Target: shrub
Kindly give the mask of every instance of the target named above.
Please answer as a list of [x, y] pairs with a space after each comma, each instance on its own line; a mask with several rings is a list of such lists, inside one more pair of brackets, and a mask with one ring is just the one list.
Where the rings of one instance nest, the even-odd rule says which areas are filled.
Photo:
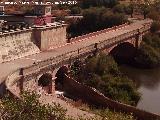
[[1, 118], [5, 120], [49, 120], [54, 119], [61, 120], [65, 120], [67, 119], [66, 114], [66, 110], [62, 108], [59, 104], [54, 104], [54, 107], [53, 107], [49, 105], [43, 105], [39, 102], [38, 98], [40, 97], [37, 94], [28, 92], [23, 92], [25, 93], [21, 94], [21, 100], [19, 99], [14, 98], [10, 96], [6, 96], [3, 100], [2, 98], [1, 108], [1, 112], [0, 110], [1, 116]]
[[151, 32], [154, 33], [160, 30], [160, 22], [154, 21], [151, 26]]
[[129, 79], [123, 76], [120, 72], [118, 68], [118, 66], [112, 57], [101, 53], [101, 54], [92, 57], [87, 59], [83, 67], [81, 68], [83, 68], [77, 78], [75, 79], [80, 78], [84, 80], [79, 80], [83, 83], [87, 85], [95, 88], [105, 95], [106, 96], [110, 98], [118, 101], [121, 102], [132, 105], [136, 105], [138, 101], [140, 98], [140, 96], [136, 89], [135, 84]]

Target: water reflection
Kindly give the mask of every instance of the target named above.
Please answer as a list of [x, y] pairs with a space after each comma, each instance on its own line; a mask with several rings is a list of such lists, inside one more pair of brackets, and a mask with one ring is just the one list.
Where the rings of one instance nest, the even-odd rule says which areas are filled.
[[120, 68], [123, 73], [125, 74], [134, 81], [135, 81], [136, 84], [138, 88], [143, 87], [144, 87], [151, 90], [155, 90], [159, 88], [160, 86], [160, 68], [156, 69], [145, 70], [143, 69], [138, 69], [126, 66], [121, 66]]
[[137, 107], [141, 109], [143, 109], [147, 111], [156, 113], [160, 114], [160, 68], [156, 69], [147, 70], [139, 69], [134, 68], [126, 66], [120, 66], [121, 71], [125, 74], [130, 78], [135, 81], [135, 82], [138, 87], [138, 91], [142, 94], [141, 99], [138, 103]]

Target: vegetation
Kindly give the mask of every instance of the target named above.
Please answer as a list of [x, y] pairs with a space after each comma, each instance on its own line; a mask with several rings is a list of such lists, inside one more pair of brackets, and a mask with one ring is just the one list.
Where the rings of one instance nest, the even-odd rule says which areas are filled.
[[[75, 119], [66, 116], [66, 110], [62, 108], [59, 104], [54, 104], [54, 106], [47, 105], [43, 105], [39, 102], [38, 98], [40, 97], [38, 95], [32, 92], [24, 92], [21, 96], [22, 100], [11, 97], [13, 96], [8, 96], [2, 99], [0, 106], [1, 109], [0, 110], [1, 119], [6, 120], [75, 120]], [[102, 117], [101, 118], [96, 116], [94, 117], [96, 118], [83, 118], [83, 116], [81, 116], [77, 119], [76, 120], [104, 120], [104, 119], [115, 120], [116, 117], [116, 120], [134, 120], [132, 115], [126, 115], [121, 113], [113, 112], [109, 110], [96, 110], [96, 112], [93, 112], [97, 115]]]
[[78, 36], [84, 34], [85, 34], [96, 31], [110, 27], [114, 26], [115, 25], [119, 25], [124, 23], [128, 20], [127, 19], [124, 15], [123, 13], [117, 13], [117, 12], [115, 13], [112, 11], [104, 7], [96, 8], [98, 7], [92, 7], [87, 9], [86, 9], [82, 11], [83, 18], [80, 20], [71, 24], [70, 25], [67, 30], [68, 33], [70, 37], [73, 37]]
[[38, 98], [40, 97], [37, 94], [28, 92], [24, 92], [21, 96], [22, 99], [21, 100], [14, 98], [10, 96], [8, 96], [2, 99], [1, 108], [1, 112], [0, 110], [1, 115], [1, 119], [8, 120], [64, 120], [69, 119], [66, 116], [66, 110], [65, 110], [59, 105], [55, 104], [54, 107], [53, 107], [49, 105], [43, 105], [39, 102]]
[[139, 51], [136, 57], [135, 56], [136, 63], [137, 63], [143, 67], [148, 68], [150, 68], [155, 67], [160, 65], [160, 36], [156, 34], [160, 29], [160, 23], [158, 22], [153, 22], [152, 26], [151, 27], [151, 33], [148, 34], [143, 37], [143, 40], [140, 46]]
[[135, 85], [132, 81], [122, 74], [120, 72], [116, 63], [113, 58], [104, 54], [100, 54], [100, 55], [86, 59], [85, 65], [79, 62], [74, 63], [72, 67], [72, 69], [73, 77], [78, 81], [82, 83], [95, 88], [98, 90], [106, 96], [114, 100], [124, 103], [132, 105], [136, 105], [138, 101], [140, 98], [140, 96], [136, 89]]
[[100, 109], [102, 110], [94, 110], [96, 114], [100, 115], [101, 117], [102, 115], [102, 120], [108, 119], [109, 120], [135, 120], [135, 118], [131, 115], [129, 115], [121, 113], [114, 112], [109, 110], [110, 109], [104, 109], [106, 110]]
[[112, 8], [113, 7], [119, 3], [118, 0], [83, 0], [80, 2], [80, 6], [84, 9], [86, 9], [90, 7], [100, 7], [104, 6], [108, 8]]

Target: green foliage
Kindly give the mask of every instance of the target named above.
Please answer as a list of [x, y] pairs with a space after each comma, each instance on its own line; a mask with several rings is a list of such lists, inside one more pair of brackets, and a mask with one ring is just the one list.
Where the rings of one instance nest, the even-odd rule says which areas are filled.
[[28, 92], [24, 92], [21, 96], [21, 100], [19, 99], [14, 98], [10, 96], [8, 96], [3, 99], [2, 98], [1, 109], [1, 118], [5, 120], [65, 120], [69, 118], [66, 118], [66, 110], [65, 110], [58, 104], [54, 104], [54, 107], [53, 107], [49, 105], [43, 105], [39, 102], [38, 98], [40, 97], [37, 94]]
[[71, 10], [71, 14], [80, 14], [81, 12], [81, 8], [77, 6], [73, 7], [69, 10]]
[[115, 100], [128, 104], [133, 105], [135, 106], [139, 100], [140, 96], [138, 92], [137, 93], [136, 88], [134, 84], [131, 80], [126, 77], [122, 76], [114, 77], [111, 75], [104, 75], [103, 77], [102, 75], [102, 80], [104, 83], [100, 85], [100, 91], [105, 94], [104, 95], [109, 97], [113, 99], [114, 100]]
[[142, 43], [140, 49], [139, 53], [135, 58], [135, 59], [137, 63], [143, 65], [141, 66], [150, 67], [148, 68], [154, 67], [160, 64], [160, 55], [158, 51], [155, 50], [157, 49], [155, 49], [151, 46], [145, 43]]
[[103, 110], [94, 110], [95, 113], [101, 116], [102, 116], [102, 120], [135, 120], [135, 119], [132, 114], [130, 115], [125, 114], [123, 113], [119, 113], [111, 111], [108, 109], [103, 109], [105, 110], [101, 109]]
[[140, 5], [141, 11], [144, 17], [145, 20], [147, 16], [147, 15], [150, 11], [150, 6], [147, 4], [142, 4], [141, 7]]
[[125, 11], [125, 6], [122, 4], [117, 4], [117, 5], [113, 7], [113, 11], [119, 13], [124, 13]]
[[70, 25], [67, 29], [68, 34], [70, 34], [72, 38], [73, 37], [78, 36], [84, 34], [85, 34], [96, 31], [110, 27], [111, 27], [115, 25], [119, 25], [124, 23], [128, 20], [127, 19], [124, 15], [125, 14], [119, 13], [114, 13], [110, 10], [105, 8], [106, 7], [95, 8], [97, 7], [91, 7], [91, 8], [83, 10], [83, 19], [80, 20], [71, 24]]
[[133, 17], [134, 7], [135, 7], [134, 4], [129, 4], [129, 5], [125, 7], [125, 10], [126, 14], [130, 14], [131, 16], [132, 17]]
[[[111, 56], [108, 56], [104, 54], [100, 54], [100, 55], [88, 58], [87, 60], [86, 58], [85, 65], [83, 66], [79, 66], [81, 67], [79, 72], [75, 78], [82, 82], [82, 83], [95, 88], [105, 95], [106, 96], [112, 99], [128, 104], [132, 105], [136, 105], [140, 97], [139, 93], [137, 91], [134, 83], [129, 79], [123, 76], [120, 72], [118, 68], [117, 64]], [[78, 79], [82, 79], [84, 80], [80, 80]]]
[[[54, 106], [46, 105], [42, 105], [39, 101], [38, 99], [40, 96], [32, 92], [23, 92], [25, 93], [21, 94], [21, 99], [17, 99], [12, 97], [13, 96], [7, 96], [1, 100], [0, 109], [1, 107], [0, 111], [1, 119], [6, 120], [76, 120], [72, 118], [66, 117], [66, 110], [62, 108], [59, 104], [54, 104]], [[105, 110], [103, 113], [102, 110], [99, 110], [95, 112], [95, 114], [102, 116], [104, 118], [110, 118], [110, 120], [114, 120], [115, 117], [119, 119], [116, 120], [121, 120], [121, 118], [124, 118], [124, 120], [133, 120], [128, 118], [132, 118], [132, 116], [123, 114], [121, 113], [112, 112], [108, 110]], [[99, 118], [100, 117], [96, 116], [93, 118], [85, 118], [82, 116], [81, 116], [76, 119], [77, 120], [99, 120]]]
[[143, 67], [150, 68], [155, 67], [160, 65], [160, 38], [155, 32], [159, 30], [160, 28], [159, 22], [157, 23], [158, 22], [153, 22], [151, 29], [152, 33], [146, 34], [143, 38], [143, 40], [140, 46], [139, 51], [135, 58], [136, 63], [142, 66]]
[[102, 7], [103, 6], [111, 8], [118, 4], [118, 0], [84, 0], [82, 1], [81, 2], [81, 7], [87, 9], [85, 8], [94, 7]]
[[151, 32], [154, 33], [160, 30], [160, 22], [158, 21], [154, 21], [151, 26]]

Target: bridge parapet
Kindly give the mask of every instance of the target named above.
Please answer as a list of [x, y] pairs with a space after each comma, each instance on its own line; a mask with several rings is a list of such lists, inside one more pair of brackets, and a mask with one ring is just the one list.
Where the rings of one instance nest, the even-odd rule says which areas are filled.
[[128, 25], [128, 23], [123, 24], [118, 26], [116, 26], [102, 30], [95, 32], [94, 32], [80, 36], [73, 38], [70, 39], [70, 42], [78, 41], [83, 39], [87, 39], [91, 37], [94, 37], [99, 35], [110, 31], [113, 30], [119, 29], [124, 27]]

